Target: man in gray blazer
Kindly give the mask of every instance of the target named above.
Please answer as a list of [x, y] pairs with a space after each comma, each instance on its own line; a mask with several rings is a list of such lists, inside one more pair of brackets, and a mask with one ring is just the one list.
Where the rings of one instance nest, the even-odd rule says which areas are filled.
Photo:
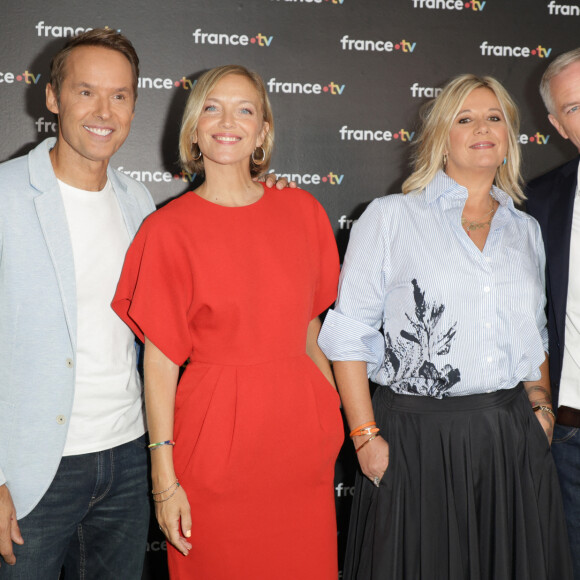
[[97, 29], [70, 40], [53, 59], [46, 94], [47, 109], [58, 115], [58, 139], [47, 139], [26, 156], [0, 164], [0, 578], [57, 578], [64, 564], [67, 578], [140, 580], [149, 522], [146, 442], [140, 379], [136, 370], [134, 336], [109, 308], [127, 247], [143, 219], [156, 208], [147, 188], [108, 166], [110, 157], [121, 147], [130, 130], [137, 94], [138, 58], [129, 40], [111, 30]]
[[[580, 216], [579, 185], [580, 158], [577, 156], [569, 162], [531, 181], [526, 188], [528, 210], [540, 223], [546, 251], [546, 271], [550, 374], [553, 402], [553, 408], [558, 410], [552, 445], [552, 452], [558, 472], [561, 487], [574, 567], [574, 577], [580, 580], [580, 266]], [[570, 140], [580, 153], [580, 48], [558, 56], [547, 68], [542, 78], [540, 89], [551, 122], [562, 137]]]

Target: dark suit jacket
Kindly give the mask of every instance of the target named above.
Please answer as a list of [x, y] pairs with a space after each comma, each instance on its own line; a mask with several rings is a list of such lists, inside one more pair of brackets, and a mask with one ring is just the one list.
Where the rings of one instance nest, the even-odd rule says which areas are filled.
[[574, 200], [577, 183], [577, 171], [580, 158], [569, 162], [531, 181], [526, 187], [527, 203], [527, 211], [538, 220], [543, 236], [546, 252], [547, 319], [548, 317], [550, 375], [552, 388], [553, 406], [557, 409], [564, 348], [565, 320], [569, 270], [570, 243]]

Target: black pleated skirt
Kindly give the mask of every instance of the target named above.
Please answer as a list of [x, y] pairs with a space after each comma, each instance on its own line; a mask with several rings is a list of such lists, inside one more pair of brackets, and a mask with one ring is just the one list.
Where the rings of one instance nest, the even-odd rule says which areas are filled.
[[394, 394], [388, 387], [379, 387], [372, 398], [376, 421], [390, 447], [390, 464], [378, 488], [362, 475], [358, 474], [351, 516], [344, 572], [345, 580], [570, 580], [572, 576], [567, 534], [557, 476], [545, 433], [534, 415], [523, 387], [480, 395], [438, 399]]

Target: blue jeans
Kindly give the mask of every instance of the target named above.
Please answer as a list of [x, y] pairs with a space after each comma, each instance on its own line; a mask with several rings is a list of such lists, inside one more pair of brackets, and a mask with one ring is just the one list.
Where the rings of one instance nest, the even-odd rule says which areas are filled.
[[562, 495], [574, 570], [574, 579], [580, 580], [580, 428], [568, 427], [555, 424], [553, 440], [551, 449], [558, 473]]
[[63, 457], [53, 482], [37, 506], [18, 522], [25, 542], [23, 546], [13, 545], [17, 564], [9, 566], [3, 562], [0, 568], [0, 580], [57, 580], [63, 566], [66, 580], [140, 580], [145, 555], [149, 518], [147, 455], [145, 435], [136, 440], [105, 451]]

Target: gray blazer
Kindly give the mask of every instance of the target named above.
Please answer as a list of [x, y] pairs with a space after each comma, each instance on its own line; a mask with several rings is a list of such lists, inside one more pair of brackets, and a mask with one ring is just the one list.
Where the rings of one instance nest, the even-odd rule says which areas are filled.
[[[56, 140], [52, 138], [41, 143], [27, 155], [0, 165], [0, 485], [7, 484], [16, 507], [18, 519], [25, 516], [36, 506], [52, 482], [62, 456], [74, 396], [77, 316], [74, 262], [66, 215], [59, 188], [49, 157], [49, 152]], [[146, 187], [109, 166], [108, 174], [119, 203], [129, 235], [133, 237], [144, 218], [156, 208]]]

